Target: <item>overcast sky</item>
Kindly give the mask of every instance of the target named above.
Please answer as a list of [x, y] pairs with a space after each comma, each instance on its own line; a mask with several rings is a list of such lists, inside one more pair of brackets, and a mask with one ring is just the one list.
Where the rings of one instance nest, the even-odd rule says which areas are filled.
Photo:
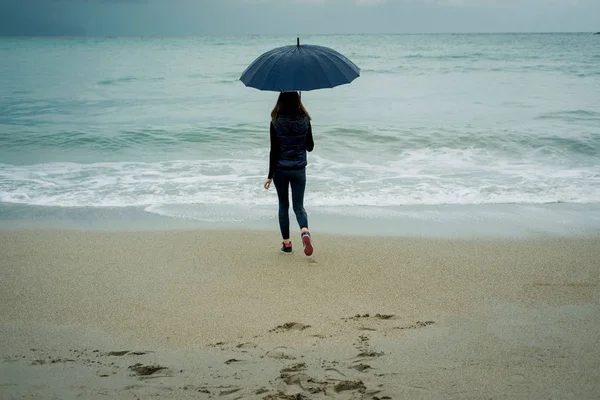
[[600, 0], [0, 0], [0, 33], [10, 25], [14, 30], [16, 26], [31, 30], [48, 23], [80, 26], [91, 36], [123, 35], [145, 36], [270, 34], [385, 33], [478, 32], [523, 32], [600, 31]]

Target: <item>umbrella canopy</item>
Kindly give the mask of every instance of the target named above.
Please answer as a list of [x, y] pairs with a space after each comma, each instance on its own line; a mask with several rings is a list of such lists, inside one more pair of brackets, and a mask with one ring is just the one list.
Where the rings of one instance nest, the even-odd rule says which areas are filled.
[[317, 89], [330, 88], [349, 83], [360, 75], [360, 69], [350, 60], [336, 51], [328, 47], [313, 45], [300, 45], [299, 38], [296, 45], [285, 46], [276, 48], [265, 53], [260, 56], [246, 68], [240, 79], [246, 86], [261, 90], [282, 92], [291, 91], [308, 91]]

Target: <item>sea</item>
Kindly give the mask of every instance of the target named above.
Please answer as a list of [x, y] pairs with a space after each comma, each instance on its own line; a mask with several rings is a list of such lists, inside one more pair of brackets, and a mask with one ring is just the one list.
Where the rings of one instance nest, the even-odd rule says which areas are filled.
[[[312, 232], [375, 235], [445, 236], [600, 235], [600, 37], [584, 33], [539, 34], [461, 34], [317, 35], [300, 37], [301, 43], [328, 46], [349, 57], [361, 70], [361, 76], [349, 84], [330, 89], [302, 92], [302, 100], [312, 118], [315, 149], [308, 157], [305, 203]], [[240, 36], [228, 37], [134, 38], [0, 38], [0, 225], [4, 228], [162, 229], [201, 228], [266, 229], [278, 236], [276, 192], [262, 187], [268, 171], [270, 113], [278, 94], [246, 87], [239, 79], [246, 67], [264, 51], [297, 42], [295, 36]]]

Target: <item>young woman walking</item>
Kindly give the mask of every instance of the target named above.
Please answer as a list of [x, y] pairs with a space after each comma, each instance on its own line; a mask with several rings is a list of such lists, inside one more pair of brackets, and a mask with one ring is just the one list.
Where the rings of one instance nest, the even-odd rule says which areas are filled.
[[270, 133], [270, 141], [271, 145], [268, 177], [264, 184], [264, 189], [269, 189], [273, 181], [278, 195], [279, 209], [278, 213], [280, 230], [283, 240], [281, 251], [285, 253], [292, 253], [292, 244], [290, 238], [289, 205], [289, 188], [291, 188], [293, 209], [300, 228], [302, 241], [305, 255], [309, 256], [313, 254], [313, 248], [309, 231], [307, 214], [303, 204], [306, 180], [307, 151], [311, 152], [314, 147], [310, 117], [302, 103], [298, 92], [281, 92], [271, 114]]

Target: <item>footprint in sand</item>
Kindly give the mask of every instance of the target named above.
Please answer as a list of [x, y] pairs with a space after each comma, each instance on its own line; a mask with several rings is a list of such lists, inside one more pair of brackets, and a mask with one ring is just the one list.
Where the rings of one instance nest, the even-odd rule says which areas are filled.
[[334, 390], [339, 393], [339, 392], [351, 390], [357, 390], [360, 392], [366, 390], [366, 388], [363, 382], [361, 381], [343, 381], [338, 383], [334, 386]]
[[[288, 386], [296, 386], [303, 391], [292, 396], [286, 394], [280, 391], [262, 398], [266, 400], [281, 400], [286, 399], [295, 400], [313, 398], [309, 395], [321, 394], [330, 395], [334, 393], [347, 392], [356, 392], [362, 394], [366, 393], [366, 386], [361, 380], [335, 379], [327, 379], [323, 381], [318, 380], [310, 376], [304, 371], [306, 368], [306, 363], [300, 363], [280, 370], [280, 376], [276, 379]], [[343, 376], [340, 372], [335, 370]]]
[[269, 351], [266, 354], [267, 357], [275, 359], [294, 359], [296, 358], [287, 354], [282, 350], [280, 349], [285, 349], [285, 347], [280, 347]]
[[369, 351], [362, 351], [355, 357], [358, 358], [373, 358], [382, 356], [386, 353], [381, 352]]
[[241, 363], [245, 361], [246, 360], [241, 360], [233, 358], [226, 360], [224, 363], [228, 365], [230, 364], [237, 363]]
[[133, 365], [128, 367], [128, 369], [132, 370], [132, 371], [139, 376], [148, 376], [152, 375], [158, 371], [167, 369], [168, 368], [157, 365], [143, 365], [139, 363]]
[[134, 351], [126, 350], [124, 351], [112, 351], [107, 353], [108, 356], [115, 356], [134, 355], [144, 355], [152, 352], [140, 351]]
[[123, 356], [130, 352], [130, 350], [126, 350], [124, 351], [112, 351], [107, 353], [108, 356]]
[[382, 352], [377, 352], [372, 350], [370, 346], [369, 337], [361, 334], [358, 338], [357, 342], [354, 343], [355, 348], [361, 352], [355, 358], [371, 358], [383, 356], [385, 354]]
[[199, 393], [210, 394], [211, 394], [210, 390], [208, 390], [206, 386], [199, 386], [189, 385], [185, 385], [182, 389], [186, 391], [194, 391]]
[[256, 348], [257, 346], [256, 344], [249, 342], [245, 342], [247, 343], [242, 343], [235, 346], [236, 348], [241, 349], [249, 349]]
[[298, 372], [300, 373], [282, 373], [281, 376], [284, 382], [288, 385], [297, 385], [301, 387], [307, 386], [307, 385], [314, 380], [308, 375], [304, 373]]
[[293, 330], [298, 331], [302, 331], [311, 327], [310, 325], [302, 324], [304, 323], [293, 322], [289, 322], [282, 325], [280, 325], [268, 331], [277, 333], [289, 331]]
[[[321, 382], [302, 372], [286, 372], [282, 370], [279, 377], [286, 385], [291, 386], [297, 386], [307, 393], [312, 394], [321, 393], [325, 393], [327, 386], [327, 382]], [[308, 398], [300, 393], [300, 397], [295, 397], [296, 400], [298, 398], [303, 399]], [[279, 396], [274, 398], [280, 398]]]
[[221, 391], [219, 394], [221, 396], [226, 396], [237, 392], [241, 390], [240, 388], [232, 388], [230, 389]]
[[304, 363], [299, 363], [289, 367], [284, 368], [279, 372], [283, 373], [296, 372], [301, 371], [306, 369], [306, 364]]
[[356, 314], [352, 317], [340, 318], [345, 322], [362, 322], [365, 324], [357, 327], [358, 329], [364, 331], [376, 331], [380, 328], [384, 328], [385, 325], [378, 324], [378, 322], [392, 320], [397, 319], [396, 314], [382, 314], [378, 313], [373, 315], [368, 313], [364, 314]]
[[376, 331], [376, 329], [375, 328], [367, 327], [362, 326], [362, 327], [357, 328], [360, 330], [367, 331]]
[[354, 369], [358, 371], [362, 372], [371, 368], [370, 365], [361, 363], [359, 363], [359, 364], [351, 366], [350, 368]]
[[396, 316], [393, 314], [382, 314], [378, 313], [372, 316], [368, 313], [364, 314], [356, 314], [352, 317], [342, 318], [342, 320], [355, 320], [366, 319], [371, 318], [384, 320], [395, 319]]
[[406, 326], [398, 326], [393, 328], [402, 330], [407, 329], [415, 329], [427, 327], [427, 326], [435, 324], [435, 322], [433, 321], [417, 321], [416, 323]]

